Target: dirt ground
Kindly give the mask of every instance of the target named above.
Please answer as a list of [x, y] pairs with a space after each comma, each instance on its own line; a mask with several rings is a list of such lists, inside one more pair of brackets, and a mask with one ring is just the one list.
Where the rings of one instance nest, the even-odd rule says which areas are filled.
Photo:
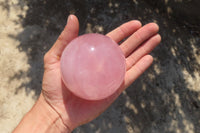
[[143, 24], [150, 22], [156, 22], [160, 27], [160, 33], [162, 37], [162, 43], [152, 53], [155, 59], [153, 65], [122, 94], [110, 108], [99, 117], [93, 121], [74, 130], [73, 133], [200, 133], [200, 64], [199, 11], [199, 2], [194, 0], [193, 3], [189, 2], [185, 3], [179, 0], [150, 2], [147, 0], [106, 1], [96, 0], [84, 0], [80, 1], [76, 0], [61, 1], [45, 0], [0, 0], [0, 133], [10, 133], [19, 122], [23, 116], [32, 106], [40, 93], [42, 80], [43, 66], [43, 56], [53, 44], [64, 26], [68, 15], [72, 13], [76, 14], [80, 21], [80, 34], [91, 32], [96, 32], [104, 34], [123, 23], [129, 20], [136, 19], [140, 20]]

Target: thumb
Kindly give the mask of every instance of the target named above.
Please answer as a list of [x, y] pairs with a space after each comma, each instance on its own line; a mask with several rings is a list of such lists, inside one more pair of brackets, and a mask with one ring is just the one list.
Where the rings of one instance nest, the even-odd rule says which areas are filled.
[[60, 56], [61, 56], [64, 49], [70, 41], [71, 41], [78, 36], [79, 29], [79, 25], [78, 18], [74, 15], [69, 15], [66, 26], [65, 27], [61, 34], [59, 36], [57, 40], [50, 50], [49, 51], [48, 53], [52, 56], [55, 57], [59, 57], [57, 58], [58, 60]]

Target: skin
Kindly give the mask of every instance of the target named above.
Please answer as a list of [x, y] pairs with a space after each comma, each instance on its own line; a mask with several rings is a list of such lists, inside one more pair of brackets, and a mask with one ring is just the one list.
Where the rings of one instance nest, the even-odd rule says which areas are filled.
[[45, 54], [44, 59], [44, 69], [45, 69], [43, 78], [42, 91], [40, 96], [38, 100], [31, 110], [28, 112], [13, 132], [26, 132], [26, 130], [30, 132], [70, 132], [77, 127], [81, 125], [89, 122], [97, 117], [109, 107], [116, 99], [121, 93], [124, 90], [131, 84], [151, 65], [153, 61], [153, 57], [149, 53], [160, 43], [161, 39], [160, 35], [157, 33], [159, 29], [158, 25], [154, 23], [150, 23], [143, 26], [141, 24], [139, 21], [135, 20], [127, 22], [107, 34], [108, 38], [109, 37], [118, 43], [124, 39], [128, 38], [120, 44], [120, 48], [121, 48], [126, 58], [127, 69], [123, 83], [117, 91], [111, 96], [105, 99], [97, 101], [88, 101], [75, 96], [66, 88], [61, 79], [60, 64], [60, 58], [64, 49], [68, 44], [72, 40], [78, 36], [79, 28], [79, 23], [77, 17], [73, 15], [69, 15], [67, 24], [55, 43], [49, 51]]

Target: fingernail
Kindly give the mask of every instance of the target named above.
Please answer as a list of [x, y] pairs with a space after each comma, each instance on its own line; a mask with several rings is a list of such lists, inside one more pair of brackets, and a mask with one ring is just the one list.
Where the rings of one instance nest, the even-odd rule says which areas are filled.
[[67, 21], [67, 25], [70, 19], [70, 15], [69, 14]]
[[71, 18], [72, 20], [72, 15], [69, 15], [67, 20], [67, 24], [70, 20]]

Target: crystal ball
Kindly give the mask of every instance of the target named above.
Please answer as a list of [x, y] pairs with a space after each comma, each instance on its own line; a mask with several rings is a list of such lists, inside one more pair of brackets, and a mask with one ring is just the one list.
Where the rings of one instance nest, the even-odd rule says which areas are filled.
[[100, 100], [108, 97], [115, 93], [120, 86], [123, 82], [126, 70], [125, 56], [124, 55], [118, 44], [108, 37], [100, 34], [93, 33], [89, 34], [86, 34], [78, 37], [73, 40], [67, 45], [62, 54], [61, 59], [61, 71], [62, 79], [66, 87], [75, 95], [83, 99], [90, 100]]

